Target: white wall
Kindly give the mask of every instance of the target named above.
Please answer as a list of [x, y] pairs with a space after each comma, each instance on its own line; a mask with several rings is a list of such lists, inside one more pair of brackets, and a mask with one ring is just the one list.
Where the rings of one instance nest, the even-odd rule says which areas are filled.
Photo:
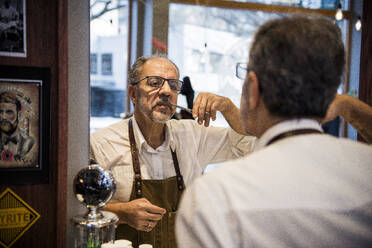
[[74, 177], [80, 169], [88, 165], [89, 155], [89, 108], [90, 104], [89, 97], [89, 60], [90, 56], [89, 47], [89, 1], [75, 0], [68, 0], [68, 81], [69, 87], [68, 98], [68, 149], [67, 194], [67, 240], [66, 247], [73, 247], [73, 229], [70, 223], [71, 217], [86, 212], [85, 208], [78, 202], [73, 193], [72, 183]]

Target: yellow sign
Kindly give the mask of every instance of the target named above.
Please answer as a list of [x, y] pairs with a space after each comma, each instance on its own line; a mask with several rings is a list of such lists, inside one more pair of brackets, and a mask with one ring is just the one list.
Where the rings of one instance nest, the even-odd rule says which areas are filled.
[[2, 247], [9, 248], [39, 219], [40, 215], [25, 202], [16, 194], [8, 187], [0, 196], [0, 244]]

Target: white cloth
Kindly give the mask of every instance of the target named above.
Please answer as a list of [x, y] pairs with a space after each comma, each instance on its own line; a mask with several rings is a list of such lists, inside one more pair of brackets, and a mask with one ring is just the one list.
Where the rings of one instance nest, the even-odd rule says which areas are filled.
[[296, 123], [303, 128], [314, 128], [319, 124], [306, 120], [300, 122], [294, 121], [284, 122], [269, 129], [257, 142], [257, 150], [249, 155], [226, 164], [195, 180], [183, 195], [176, 222], [176, 235], [180, 248], [271, 247], [372, 247], [372, 147], [355, 141], [323, 134], [309, 134], [290, 137], [279, 140], [268, 146], [262, 146], [279, 133], [297, 128]]
[[[208, 164], [221, 162], [240, 157], [253, 150], [253, 145], [256, 138], [249, 136], [244, 136], [238, 134], [230, 128], [210, 127], [207, 128], [198, 124], [193, 120], [171, 120], [166, 123], [166, 135], [164, 143], [155, 150], [147, 144], [134, 118], [133, 123], [134, 134], [139, 154], [142, 179], [162, 179], [171, 177], [176, 175], [171, 154], [170, 147], [176, 151], [181, 173], [184, 179], [186, 187], [197, 177], [201, 175], [203, 171]], [[122, 156], [111, 168], [112, 172], [117, 184], [117, 189], [112, 201], [118, 201], [125, 202], [129, 201], [132, 185], [134, 175], [128, 135], [128, 123], [129, 119], [127, 119], [97, 131], [91, 135], [90, 139], [91, 153], [91, 157], [103, 168], [107, 169], [111, 162]]]

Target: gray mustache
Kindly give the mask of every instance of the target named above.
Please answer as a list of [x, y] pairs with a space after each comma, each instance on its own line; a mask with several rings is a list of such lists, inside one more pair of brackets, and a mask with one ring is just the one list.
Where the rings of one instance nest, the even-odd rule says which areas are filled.
[[155, 108], [157, 106], [167, 106], [171, 109], [172, 109], [172, 105], [167, 101], [161, 101], [157, 103], [156, 103], [153, 108]]

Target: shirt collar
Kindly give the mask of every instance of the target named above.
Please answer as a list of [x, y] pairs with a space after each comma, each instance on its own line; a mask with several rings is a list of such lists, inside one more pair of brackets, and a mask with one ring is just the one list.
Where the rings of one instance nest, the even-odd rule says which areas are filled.
[[254, 152], [261, 149], [266, 146], [266, 145], [271, 139], [280, 134], [286, 132], [299, 129], [314, 129], [323, 132], [323, 131], [320, 124], [316, 121], [312, 119], [293, 119], [295, 120], [291, 120], [283, 121], [271, 127], [265, 131], [263, 135], [259, 138], [254, 148]]
[[139, 151], [140, 153], [142, 149], [144, 149], [149, 152], [153, 153], [157, 153], [157, 152], [169, 150], [169, 146], [170, 147], [174, 150], [175, 148], [175, 144], [173, 136], [171, 132], [170, 131], [169, 122], [168, 120], [165, 124], [165, 139], [162, 145], [161, 144], [158, 148], [154, 149], [149, 145], [147, 143], [138, 125], [134, 116], [133, 117], [133, 124], [134, 134], [137, 145]]

